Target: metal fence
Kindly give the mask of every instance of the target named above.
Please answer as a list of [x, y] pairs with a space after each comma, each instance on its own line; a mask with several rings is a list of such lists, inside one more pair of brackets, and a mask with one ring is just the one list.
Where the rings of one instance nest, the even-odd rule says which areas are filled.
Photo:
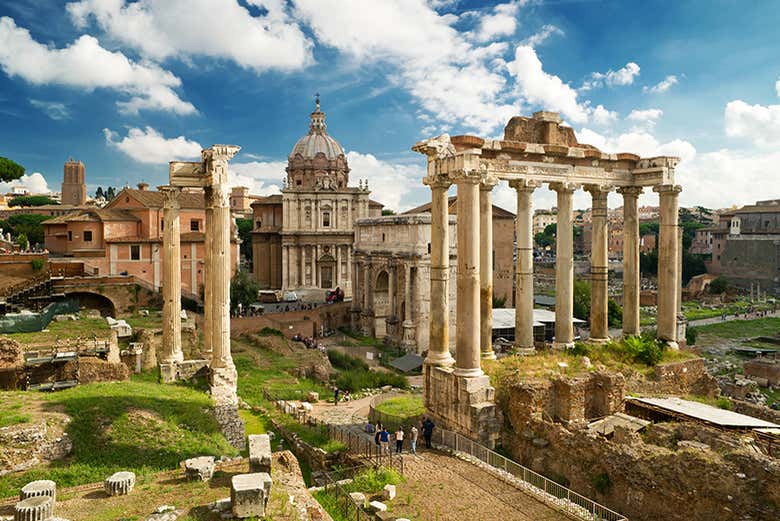
[[424, 415], [410, 416], [399, 416], [385, 413], [378, 410], [378, 406], [382, 403], [390, 399], [402, 396], [414, 396], [407, 393], [399, 393], [377, 395], [371, 399], [369, 411], [369, 419], [374, 423], [378, 422], [392, 432], [396, 430], [400, 427], [404, 427], [407, 434], [410, 427], [414, 425], [419, 427]]
[[627, 521], [626, 517], [547, 478], [458, 433], [443, 429], [435, 429], [433, 436], [433, 442], [481, 461], [504, 474], [505, 478], [543, 502], [553, 506], [559, 510], [579, 519], [591, 521]]
[[324, 492], [330, 496], [322, 502], [324, 507], [327, 502], [327, 509], [332, 516], [334, 514], [333, 510], [337, 511], [341, 514], [341, 518], [350, 521], [375, 521], [376, 518], [365, 510], [364, 506], [353, 500], [348, 489], [343, 485], [345, 479], [353, 478], [357, 474], [364, 471], [369, 467], [365, 465], [323, 473], [327, 483], [323, 487]]

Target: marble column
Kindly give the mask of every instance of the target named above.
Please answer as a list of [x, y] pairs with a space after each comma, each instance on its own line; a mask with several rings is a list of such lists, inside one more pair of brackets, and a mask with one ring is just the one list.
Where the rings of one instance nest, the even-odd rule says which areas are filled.
[[623, 336], [635, 336], [641, 334], [640, 319], [640, 258], [638, 204], [638, 197], [643, 191], [642, 187], [631, 186], [618, 188], [618, 192], [623, 196], [623, 330]]
[[493, 286], [493, 255], [492, 190], [498, 182], [497, 177], [488, 175], [482, 178], [479, 187], [479, 222], [480, 244], [479, 252], [480, 258], [480, 343], [482, 358], [495, 359], [496, 357], [492, 347], [492, 308]]
[[473, 377], [482, 375], [480, 359], [481, 355], [480, 342], [480, 248], [485, 248], [480, 239], [480, 187], [480, 175], [478, 171], [462, 170], [455, 175], [453, 179], [457, 186], [457, 300], [456, 305], [457, 325], [455, 374], [459, 376]]
[[430, 289], [430, 327], [429, 350], [425, 363], [441, 366], [451, 366], [454, 362], [450, 352], [449, 329], [449, 224], [448, 197], [447, 193], [451, 183], [448, 177], [439, 175], [428, 175], [424, 180], [424, 184], [428, 185], [432, 192], [431, 222]]
[[212, 281], [211, 297], [212, 313], [212, 329], [211, 333], [213, 353], [211, 364], [211, 394], [217, 405], [236, 405], [238, 401], [236, 391], [237, 373], [231, 356], [230, 325], [230, 302], [231, 256], [231, 233], [230, 190], [227, 184], [227, 162], [238, 151], [238, 147], [222, 146], [216, 146], [204, 152], [204, 162], [207, 166], [207, 173], [211, 179], [211, 189], [205, 201], [206, 205], [213, 213], [211, 264], [206, 270], [206, 277]]
[[[210, 271], [213, 265], [212, 257], [214, 228], [214, 211], [206, 203], [205, 212], [204, 235], [204, 261], [202, 273], [204, 296], [203, 331], [203, 355], [205, 359], [211, 360], [213, 355], [213, 340], [212, 336], [213, 324], [213, 306], [214, 306], [212, 294], [213, 284], [210, 275]], [[212, 187], [204, 187], [204, 199], [209, 201], [212, 197]]]
[[555, 335], [554, 348], [568, 348], [573, 346], [574, 342], [573, 313], [573, 291], [574, 281], [573, 258], [573, 193], [577, 188], [576, 184], [565, 182], [550, 183], [550, 189], [556, 191], [557, 195], [556, 263], [556, 274]]
[[592, 232], [591, 265], [590, 334], [590, 342], [605, 343], [609, 341], [608, 322], [608, 237], [607, 198], [610, 188], [598, 185], [589, 185], [585, 188], [592, 195]]
[[162, 351], [161, 362], [170, 364], [180, 362], [184, 360], [181, 337], [181, 268], [179, 198], [180, 188], [168, 186], [162, 186], [158, 189], [164, 194], [163, 217], [163, 279], [162, 283], [163, 305]]
[[404, 322], [411, 322], [411, 308], [412, 304], [411, 299], [412, 299], [411, 290], [411, 267], [409, 264], [405, 264], [404, 281], [404, 314], [403, 318]]
[[658, 326], [657, 333], [659, 339], [666, 341], [673, 350], [679, 346], [676, 341], [677, 333], [677, 287], [679, 279], [678, 266], [678, 196], [681, 190], [680, 186], [673, 185], [655, 186], [653, 190], [659, 194], [660, 206], [660, 217], [658, 259], [657, 322]]
[[517, 212], [515, 225], [516, 245], [515, 288], [515, 347], [522, 349], [534, 349], [533, 313], [534, 305], [533, 252], [533, 228], [532, 195], [540, 183], [523, 179], [510, 181], [510, 186], [516, 190], [517, 198]]

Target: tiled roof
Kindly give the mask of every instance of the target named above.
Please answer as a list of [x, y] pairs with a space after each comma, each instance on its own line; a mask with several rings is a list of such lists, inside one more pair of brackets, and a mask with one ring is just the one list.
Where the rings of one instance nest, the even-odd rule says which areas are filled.
[[[144, 190], [125, 188], [115, 197], [109, 205], [110, 207], [114, 201], [118, 201], [122, 197], [131, 197], [135, 199], [145, 207], [154, 208], [162, 208], [164, 203], [164, 193], [152, 190]], [[183, 191], [179, 196], [180, 207], [184, 209], [205, 209], [204, 196], [202, 192], [195, 192]]]
[[78, 222], [99, 221], [103, 222], [116, 221], [129, 221], [136, 222], [140, 220], [131, 213], [124, 210], [111, 209], [105, 208], [101, 209], [97, 208], [82, 210], [78, 210], [65, 215], [54, 217], [43, 222], [44, 225], [59, 224], [63, 224], [69, 222]]

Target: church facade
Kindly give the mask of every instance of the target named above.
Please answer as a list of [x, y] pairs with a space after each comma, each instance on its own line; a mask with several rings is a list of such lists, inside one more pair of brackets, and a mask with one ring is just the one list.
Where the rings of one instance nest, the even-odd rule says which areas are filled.
[[326, 132], [325, 118], [318, 101], [315, 110], [311, 113], [309, 132], [296, 143], [289, 156], [281, 194], [260, 198], [253, 203], [253, 270], [255, 277], [263, 288], [288, 290], [341, 288], [348, 297], [352, 295], [352, 261], [354, 253], [355, 223], [358, 219], [381, 216], [382, 205], [369, 199], [368, 184], [361, 181], [357, 187], [349, 185], [349, 166], [341, 145]]

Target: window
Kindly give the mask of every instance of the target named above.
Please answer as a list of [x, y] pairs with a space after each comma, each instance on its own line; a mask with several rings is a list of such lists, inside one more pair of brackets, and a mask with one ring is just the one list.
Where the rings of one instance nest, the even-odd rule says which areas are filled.
[[382, 233], [382, 242], [385, 242], [386, 238], [386, 237], [385, 233]]
[[192, 219], [190, 222], [190, 231], [196, 232], [199, 231], [199, 220], [195, 219]]
[[326, 211], [327, 212], [323, 212], [323, 227], [330, 227], [330, 212]]
[[84, 242], [92, 242], [92, 231], [88, 230], [86, 230], [85, 232], [84, 230], [83, 238]]
[[431, 254], [431, 243], [428, 243], [427, 246], [427, 253], [430, 254]]
[[68, 237], [68, 241], [72, 241], [72, 231], [69, 230], [67, 233]]
[[256, 228], [261, 228], [262, 226], [262, 220], [257, 220], [256, 223]]
[[297, 179], [296, 181], [296, 185], [298, 186], [302, 185], [302, 181], [301, 179]]
[[130, 248], [130, 259], [133, 260], [140, 260], [140, 245], [131, 245]]
[[164, 230], [164, 219], [161, 219], [160, 224], [160, 229], [161, 231]]

